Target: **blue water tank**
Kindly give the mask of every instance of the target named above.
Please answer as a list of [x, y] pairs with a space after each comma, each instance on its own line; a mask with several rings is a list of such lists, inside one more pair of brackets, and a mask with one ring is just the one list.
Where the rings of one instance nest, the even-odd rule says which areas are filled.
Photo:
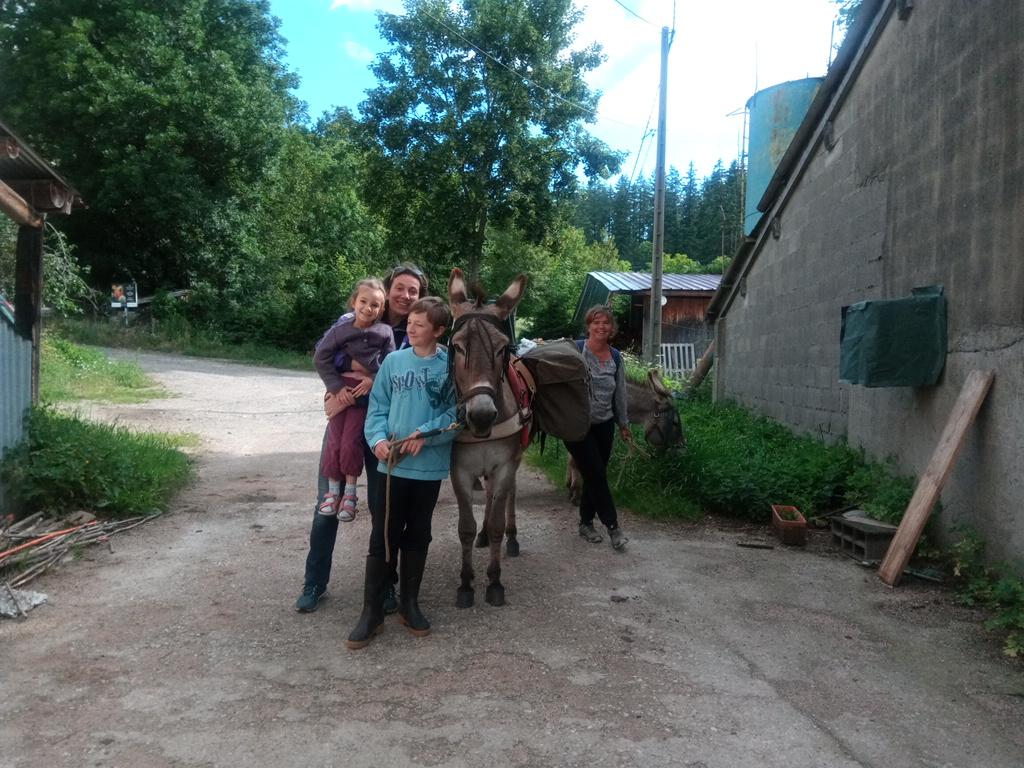
[[757, 205], [764, 193], [778, 165], [803, 119], [823, 79], [815, 77], [781, 83], [758, 91], [747, 102], [749, 117], [748, 157], [745, 194], [744, 233], [750, 235], [762, 214], [757, 209]]

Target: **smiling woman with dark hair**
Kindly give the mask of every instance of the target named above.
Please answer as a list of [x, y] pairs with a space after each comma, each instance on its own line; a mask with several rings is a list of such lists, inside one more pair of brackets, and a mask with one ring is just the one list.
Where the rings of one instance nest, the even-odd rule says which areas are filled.
[[[318, 511], [329, 488], [328, 479], [320, 473], [318, 483], [318, 495], [310, 535], [310, 545], [306, 560], [303, 589], [294, 607], [300, 612], [314, 612], [326, 591], [330, 575], [339, 522], [336, 516], [322, 514]], [[426, 275], [415, 264], [403, 263], [395, 267], [383, 280], [387, 294], [383, 321], [392, 327], [396, 350], [408, 346], [406, 328], [409, 312], [413, 304], [428, 293], [429, 283]], [[367, 489], [366, 502], [371, 512], [383, 501], [383, 483], [377, 468], [377, 459], [364, 441], [365, 472]], [[344, 387], [336, 396], [339, 406], [346, 407], [356, 404], [357, 399]], [[393, 612], [397, 607], [393, 586], [386, 592], [384, 600], [386, 612]], [[342, 355], [335, 359], [335, 367], [342, 372], [351, 369], [351, 360]]]

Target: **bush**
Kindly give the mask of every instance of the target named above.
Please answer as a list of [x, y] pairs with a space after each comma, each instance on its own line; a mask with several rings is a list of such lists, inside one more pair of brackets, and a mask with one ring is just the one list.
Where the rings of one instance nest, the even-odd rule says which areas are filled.
[[[712, 404], [707, 384], [679, 406], [687, 437], [687, 450], [644, 459], [638, 454], [631, 454], [618, 440], [609, 467], [609, 477], [618, 502], [645, 514], [693, 519], [706, 512], [766, 523], [772, 504], [794, 505], [809, 518], [818, 517], [853, 503], [886, 520], [898, 522], [913, 491], [913, 480], [896, 475], [891, 465], [866, 462], [862, 453], [842, 443], [830, 445], [808, 436], [797, 436], [780, 424], [732, 404]], [[565, 453], [547, 448], [551, 455], [542, 458], [534, 447], [529, 454], [530, 461], [543, 467], [559, 485], [567, 462]], [[632, 379], [644, 376], [644, 367], [627, 357], [627, 370]]]
[[16, 448], [7, 452], [0, 466], [0, 473], [15, 500], [31, 511], [51, 512], [61, 515], [78, 508], [94, 510], [108, 517], [126, 517], [166, 509], [174, 494], [186, 485], [191, 476], [191, 464], [185, 454], [175, 448], [173, 439], [165, 435], [135, 433], [125, 428], [89, 423], [44, 407], [31, 410], [27, 423], [27, 438]]
[[894, 463], [891, 461], [884, 464], [868, 463], [854, 469], [847, 478], [845, 498], [848, 504], [858, 506], [876, 519], [895, 524], [899, 523], [914, 493], [915, 483], [913, 478], [900, 475]]
[[771, 503], [797, 506], [809, 518], [836, 509], [842, 502], [845, 479], [857, 463], [857, 455], [843, 444], [827, 445], [809, 437], [797, 436], [778, 423], [752, 414], [737, 406], [729, 404], [712, 405], [705, 396], [686, 402], [681, 410], [688, 437], [688, 453], [674, 459], [670, 472], [677, 475], [680, 486], [689, 490], [708, 511], [759, 521], [767, 520]]
[[1015, 658], [1024, 655], [1024, 582], [1007, 563], [986, 564], [984, 560], [985, 543], [973, 531], [965, 530], [962, 537], [951, 549], [955, 574], [959, 580], [959, 592], [961, 601], [970, 605], [979, 605], [993, 611], [993, 616], [984, 623], [988, 630], [1004, 632], [1004, 654]]

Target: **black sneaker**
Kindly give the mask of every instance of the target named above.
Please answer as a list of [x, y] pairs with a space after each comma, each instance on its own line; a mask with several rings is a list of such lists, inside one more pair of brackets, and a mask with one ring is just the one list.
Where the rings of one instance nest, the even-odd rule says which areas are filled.
[[320, 602], [323, 598], [326, 592], [326, 588], [318, 585], [308, 584], [304, 586], [302, 593], [294, 605], [297, 612], [308, 613], [316, 611]]
[[579, 523], [579, 535], [587, 541], [591, 543], [599, 543], [604, 539], [596, 530], [592, 524], [584, 523]]
[[619, 551], [623, 550], [629, 540], [618, 527], [609, 531], [609, 536], [611, 545], [614, 549]]

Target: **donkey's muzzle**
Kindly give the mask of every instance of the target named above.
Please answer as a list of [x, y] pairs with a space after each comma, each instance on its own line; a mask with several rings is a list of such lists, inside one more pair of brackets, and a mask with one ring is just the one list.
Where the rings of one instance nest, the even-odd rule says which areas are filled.
[[498, 413], [497, 408], [492, 397], [486, 394], [478, 394], [466, 401], [465, 408], [465, 421], [474, 437], [485, 438], [489, 436], [497, 418]]

